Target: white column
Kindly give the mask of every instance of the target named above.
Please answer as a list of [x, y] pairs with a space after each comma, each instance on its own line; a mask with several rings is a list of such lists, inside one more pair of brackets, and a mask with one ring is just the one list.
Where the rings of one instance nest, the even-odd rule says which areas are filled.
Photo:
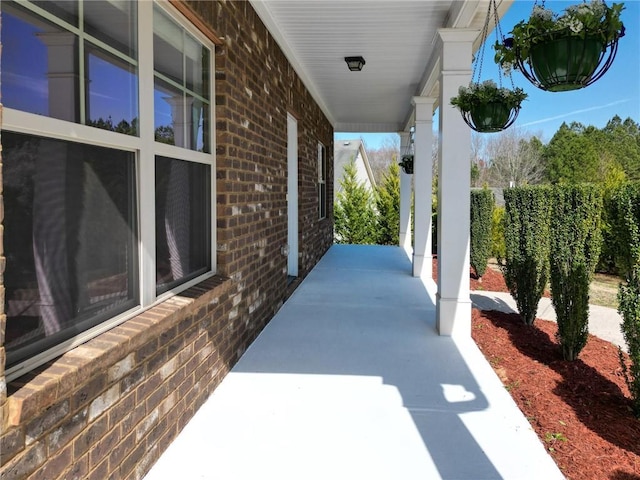
[[79, 122], [78, 89], [79, 75], [75, 64], [77, 56], [77, 38], [75, 34], [64, 32], [37, 33], [36, 35], [47, 48], [48, 68], [47, 74], [48, 82], [48, 94], [49, 110], [48, 115], [55, 118], [72, 122]]
[[[408, 254], [412, 252], [411, 217], [411, 202], [412, 180], [412, 175], [404, 173], [400, 168], [400, 191], [399, 230], [399, 246], [403, 247]], [[404, 153], [409, 151], [410, 143], [410, 132], [398, 132], [400, 139], [400, 147], [401, 157]], [[397, 159], [401, 162], [402, 158]]]
[[414, 236], [413, 276], [429, 280], [432, 274], [431, 248], [432, 203], [431, 199], [432, 187], [432, 156], [433, 134], [433, 112], [436, 99], [429, 97], [414, 97], [412, 103], [415, 108], [414, 162]]
[[437, 329], [440, 335], [469, 337], [471, 333], [471, 304], [469, 292], [470, 205], [470, 166], [471, 134], [459, 111], [450, 104], [450, 98], [456, 96], [460, 86], [467, 86], [471, 80], [473, 42], [479, 34], [477, 30], [439, 29], [438, 34], [441, 55], [439, 132], [438, 183], [438, 290], [436, 298]]

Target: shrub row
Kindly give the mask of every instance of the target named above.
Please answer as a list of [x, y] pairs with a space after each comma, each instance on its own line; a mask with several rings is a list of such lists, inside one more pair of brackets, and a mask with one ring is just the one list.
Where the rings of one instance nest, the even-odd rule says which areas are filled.
[[575, 360], [586, 342], [588, 333], [589, 288], [599, 256], [601, 242], [600, 229], [600, 216], [602, 208], [602, 194], [597, 187], [590, 185], [559, 185], [554, 187], [544, 186], [519, 187], [505, 190], [505, 214], [504, 221], [505, 257], [502, 267], [506, 283], [517, 304], [524, 322], [530, 325], [534, 322], [538, 304], [548, 280], [551, 284], [552, 300], [558, 323], [558, 336], [565, 360]]

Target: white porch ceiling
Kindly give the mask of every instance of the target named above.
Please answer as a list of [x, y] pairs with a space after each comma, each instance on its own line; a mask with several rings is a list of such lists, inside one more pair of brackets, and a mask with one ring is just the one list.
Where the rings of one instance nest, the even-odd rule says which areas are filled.
[[[354, 132], [393, 132], [408, 129], [412, 116], [411, 100], [413, 96], [425, 95], [434, 96], [438, 94], [439, 56], [436, 39], [438, 28], [468, 28], [482, 30], [489, 2], [483, 0], [249, 0], [337, 131]], [[344, 61], [345, 56], [364, 56], [366, 64], [361, 72], [350, 72]], [[513, 0], [498, 0], [500, 15], [504, 13]]]

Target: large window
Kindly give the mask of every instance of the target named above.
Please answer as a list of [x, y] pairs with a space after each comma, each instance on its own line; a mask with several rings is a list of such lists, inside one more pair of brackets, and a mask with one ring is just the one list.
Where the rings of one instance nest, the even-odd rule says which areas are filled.
[[215, 272], [212, 251], [215, 244], [213, 197], [214, 154], [212, 123], [213, 76], [211, 70], [212, 44], [164, 3], [114, 0], [2, 1], [2, 97], [5, 108], [2, 139], [3, 155], [5, 287], [7, 378], [49, 359]]

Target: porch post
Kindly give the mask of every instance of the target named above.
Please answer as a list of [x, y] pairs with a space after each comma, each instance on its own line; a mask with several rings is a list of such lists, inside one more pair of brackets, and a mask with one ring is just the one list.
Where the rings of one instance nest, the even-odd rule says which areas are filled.
[[414, 97], [412, 103], [415, 108], [414, 161], [414, 204], [415, 220], [413, 268], [413, 276], [429, 280], [432, 274], [431, 251], [431, 245], [432, 203], [431, 199], [432, 183], [433, 112], [436, 99], [429, 97]]
[[439, 29], [438, 34], [441, 53], [439, 132], [438, 183], [438, 289], [436, 299], [437, 328], [440, 335], [469, 337], [471, 333], [471, 305], [469, 287], [470, 209], [470, 161], [471, 139], [470, 130], [457, 109], [450, 105], [450, 98], [456, 96], [460, 86], [467, 86], [471, 79], [473, 43], [479, 33], [475, 30], [461, 29]]
[[[401, 168], [400, 173], [400, 197], [399, 226], [399, 246], [403, 247], [408, 254], [412, 251], [411, 218], [411, 202], [412, 176], [403, 172]], [[398, 132], [400, 139], [400, 149], [401, 155], [409, 150], [410, 142], [410, 132]]]

